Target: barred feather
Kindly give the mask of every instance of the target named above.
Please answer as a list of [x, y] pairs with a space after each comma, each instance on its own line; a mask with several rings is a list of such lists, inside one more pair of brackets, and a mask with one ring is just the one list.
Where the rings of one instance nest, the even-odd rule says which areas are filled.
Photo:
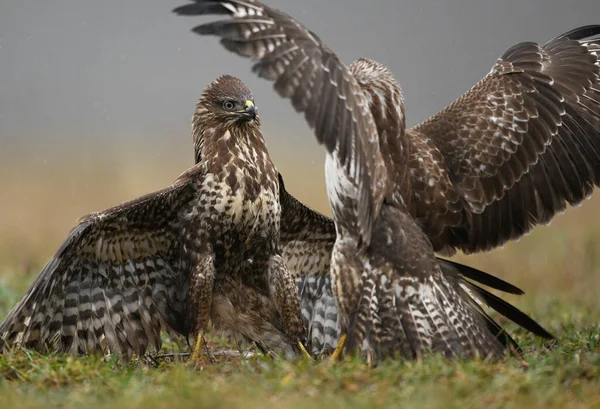
[[[429, 247], [425, 237], [410, 217], [392, 207], [384, 206], [374, 226], [373, 239], [364, 268], [364, 273], [358, 286], [361, 294], [361, 300], [349, 319], [349, 348], [364, 348], [363, 344], [368, 345], [368, 350], [373, 351], [371, 360], [383, 356], [397, 356], [399, 352], [408, 357], [418, 357], [428, 352], [441, 353], [448, 357], [498, 357], [503, 355], [503, 346], [488, 329], [483, 318], [469, 303], [469, 299], [463, 299], [443, 274], [432, 253], [431, 258], [425, 257], [420, 249]], [[381, 327], [381, 316], [393, 317], [401, 329], [402, 339], [388, 332], [395, 326]], [[391, 302], [381, 303], [378, 292], [387, 295]]]
[[[531, 43], [525, 43], [510, 50], [471, 95], [474, 105], [468, 95], [446, 110], [450, 114], [432, 122], [440, 137], [406, 132], [401, 89], [388, 69], [373, 61], [360, 59], [347, 69], [319, 38], [291, 17], [256, 0], [195, 0], [191, 4], [175, 9], [176, 13], [185, 15], [228, 14], [231, 19], [200, 25], [193, 32], [221, 36], [224, 47], [230, 51], [257, 60], [253, 71], [274, 83], [279, 96], [290, 99], [295, 109], [304, 113], [317, 138], [327, 148], [326, 165], [327, 191], [335, 222], [336, 232], [330, 262], [331, 290], [336, 302], [340, 331], [349, 335], [347, 350], [361, 350], [370, 360], [387, 355], [420, 356], [428, 350], [454, 356], [500, 357], [506, 344], [498, 339], [496, 329], [463, 287], [453, 285], [443, 274], [427, 235], [442, 236], [447, 223], [461, 223], [461, 210], [467, 220], [504, 196], [538, 160], [545, 148], [560, 131], [561, 121], [566, 112], [561, 91], [586, 87], [586, 81], [596, 79], [596, 58], [586, 51], [583, 58], [573, 57], [574, 53], [545, 49]], [[298, 280], [301, 295], [307, 298], [304, 317], [311, 329], [325, 327], [314, 315], [315, 305], [323, 300], [311, 294], [311, 289], [327, 289], [324, 282], [309, 277]], [[281, 245], [291, 245], [286, 257], [297, 269], [304, 269], [299, 260], [310, 260], [297, 240], [290, 238]], [[574, 60], [583, 75], [567, 86], [566, 69], [554, 71], [553, 61], [567, 68]], [[417, 162], [433, 161], [432, 172], [421, 173], [422, 165], [409, 164], [415, 157]], [[459, 245], [436, 240], [435, 250]], [[420, 200], [425, 200], [430, 212], [423, 217]], [[433, 199], [421, 193], [424, 187], [433, 189]], [[523, 138], [530, 125], [535, 138]], [[464, 135], [452, 134], [454, 123]], [[481, 144], [492, 146], [488, 151], [479, 149]], [[426, 228], [425, 232], [416, 224], [422, 220]], [[369, 175], [368, 183], [358, 175]], [[428, 223], [442, 225], [426, 229]], [[476, 243], [485, 241], [486, 237], [477, 237]], [[320, 263], [313, 259], [309, 262], [315, 267]]]
[[[327, 355], [333, 351], [341, 334], [341, 324], [331, 283], [330, 268], [331, 254], [336, 238], [335, 224], [333, 220], [307, 207], [286, 191], [280, 175], [280, 199], [282, 206], [281, 236], [282, 240], [282, 254], [291, 272], [296, 278], [296, 284], [300, 298], [304, 324], [311, 353], [317, 356]], [[506, 332], [484, 311], [483, 307], [492, 308], [510, 320], [539, 336], [550, 339], [554, 337], [532, 319], [511, 305], [474, 284], [471, 280], [511, 294], [523, 294], [523, 291], [513, 285], [479, 270], [448, 260], [436, 258], [444, 278], [440, 280], [452, 288], [444, 291], [458, 295], [469, 310], [476, 311], [477, 319], [503, 347], [518, 351], [518, 346]], [[372, 360], [379, 354], [384, 357], [383, 350], [389, 355], [393, 352], [405, 357], [416, 357], [415, 349], [409, 344], [405, 329], [400, 323], [396, 309], [390, 307], [398, 302], [388, 276], [380, 271], [375, 293], [366, 298], [369, 307], [365, 316], [367, 336], [362, 336], [359, 350], [366, 356], [370, 352]], [[368, 271], [373, 271], [371, 264]], [[364, 291], [363, 296], [369, 292]]]
[[[181, 250], [177, 242], [177, 208], [192, 199], [195, 189], [194, 178], [202, 175], [202, 165], [171, 187], [106, 211], [85, 217], [72, 231], [54, 256], [44, 267], [25, 295], [12, 310], [0, 326], [0, 337], [9, 348], [23, 346], [43, 351], [56, 351], [73, 354], [112, 353], [130, 356], [134, 353], [141, 355], [150, 347], [159, 349], [161, 345], [160, 330], [172, 330], [183, 332], [185, 327], [184, 302], [186, 297], [179, 272], [185, 269], [185, 260], [177, 258]], [[145, 224], [148, 218], [153, 219], [154, 227]]]
[[198, 103], [193, 118], [193, 131], [196, 165], [184, 173], [172, 186], [83, 218], [43, 269], [28, 291], [0, 325], [0, 349], [24, 347], [77, 354], [114, 353], [127, 357], [144, 354], [150, 346], [157, 349], [161, 346], [161, 330], [173, 331], [189, 338], [207, 329], [209, 320], [238, 341], [248, 341], [262, 346], [266, 351], [291, 356], [298, 352], [296, 344], [304, 339], [301, 311], [294, 282], [280, 254], [278, 248], [280, 212], [277, 172], [269, 156], [260, 130], [251, 92], [240, 79], [225, 75], [208, 85]]

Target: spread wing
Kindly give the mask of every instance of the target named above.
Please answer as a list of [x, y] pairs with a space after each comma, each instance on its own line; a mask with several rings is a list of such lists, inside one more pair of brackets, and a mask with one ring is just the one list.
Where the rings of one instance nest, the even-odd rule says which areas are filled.
[[408, 131], [413, 150], [410, 162], [415, 200], [413, 211], [432, 239], [437, 251], [446, 246], [469, 252], [489, 249], [520, 236], [537, 224], [549, 222], [555, 214], [565, 209], [566, 203], [579, 204], [600, 182], [600, 26], [588, 26], [573, 30], [542, 46], [531, 42], [520, 43], [507, 50], [494, 66], [490, 73], [463, 96], [423, 123]]
[[181, 219], [178, 213], [194, 198], [195, 186], [191, 179], [202, 177], [203, 166], [197, 165], [178, 179], [171, 187], [154, 192], [106, 210], [84, 216], [44, 267], [29, 289], [0, 326], [0, 336], [5, 348], [24, 347], [76, 354], [105, 353], [110, 352], [130, 356], [133, 352], [141, 356], [148, 347], [161, 348], [160, 330], [174, 330], [183, 334], [186, 326], [184, 301], [186, 297], [185, 263], [179, 239]]
[[[282, 255], [295, 279], [301, 301], [302, 312], [308, 340], [313, 354], [318, 355], [333, 351], [340, 335], [340, 329], [335, 299], [332, 291], [329, 272], [331, 255], [336, 235], [335, 226], [333, 220], [309, 208], [286, 191], [280, 174], [280, 202], [282, 207], [281, 226], [281, 237]], [[522, 295], [523, 291], [509, 283], [477, 269], [441, 258], [437, 258], [442, 273], [462, 299], [475, 309], [493, 334], [506, 345], [517, 346], [512, 339], [483, 309], [489, 307], [532, 333], [545, 338], [554, 338], [547, 331], [531, 318], [513, 306], [483, 288], [479, 284], [507, 293]]]
[[313, 129], [319, 143], [324, 144], [329, 153], [336, 155], [350, 177], [359, 185], [358, 210], [357, 221], [363, 238], [368, 242], [372, 221], [383, 194], [376, 186], [384, 176], [379, 168], [377, 133], [366, 99], [356, 81], [334, 52], [325, 46], [316, 35], [284, 13], [254, 0], [196, 0], [192, 3], [173, 10], [179, 15], [228, 14], [232, 19], [204, 24], [192, 29], [199, 34], [220, 36], [222, 45], [230, 51], [257, 61], [252, 70], [261, 77], [273, 81], [275, 90], [281, 97], [290, 99], [295, 110], [303, 113], [308, 124]]
[[282, 256], [297, 284], [303, 318], [311, 351], [315, 355], [320, 355], [328, 350], [333, 351], [338, 340], [340, 330], [336, 305], [330, 282], [329, 274], [331, 255], [336, 236], [335, 224], [332, 219], [309, 208], [286, 191], [283, 179], [279, 174], [280, 203], [281, 207], [280, 238]]

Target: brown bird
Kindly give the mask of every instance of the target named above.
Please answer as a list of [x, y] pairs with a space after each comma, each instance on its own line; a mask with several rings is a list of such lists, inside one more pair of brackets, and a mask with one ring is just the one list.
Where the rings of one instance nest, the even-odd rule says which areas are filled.
[[[335, 223], [332, 219], [313, 210], [303, 204], [286, 191], [283, 178], [279, 173], [279, 194], [281, 210], [280, 227], [280, 241], [281, 255], [296, 282], [301, 303], [305, 334], [314, 356], [321, 356], [332, 350], [335, 342], [340, 337], [338, 317], [329, 279], [329, 269], [332, 250], [336, 237]], [[461, 297], [480, 309], [476, 303], [479, 298], [481, 304], [492, 307], [508, 318], [534, 333], [546, 338], [553, 338], [540, 325], [514, 307], [464, 278], [469, 278], [499, 290], [514, 294], [524, 294], [521, 290], [514, 286], [478, 270], [442, 259], [437, 259], [442, 271], [460, 293]], [[481, 309], [481, 313], [489, 327], [500, 341], [518, 349], [517, 343]], [[195, 144], [195, 160], [199, 164], [203, 158], [199, 135], [200, 129], [194, 128], [193, 133]], [[239, 136], [250, 140], [258, 137], [251, 133], [260, 132], [259, 127], [246, 129], [249, 134]], [[275, 315], [267, 310], [263, 310], [265, 321], [273, 321]]]
[[193, 115], [193, 132], [197, 164], [183, 174], [169, 187], [97, 213], [84, 216], [0, 326], [0, 338], [5, 349], [18, 346], [77, 354], [101, 353], [144, 354], [148, 347], [161, 348], [161, 329], [186, 335], [198, 335], [194, 358], [199, 359], [200, 338], [211, 319], [214, 326], [230, 333], [236, 341], [251, 341], [266, 350], [293, 357], [301, 347], [304, 331], [296, 286], [281, 256], [279, 245], [280, 204], [278, 175], [259, 129], [260, 124], [251, 91], [239, 79], [224, 75], [205, 89]]
[[[299, 294], [307, 342], [313, 356], [325, 356], [334, 350], [341, 335], [340, 320], [331, 284], [330, 268], [331, 256], [336, 238], [336, 232], [334, 220], [311, 209], [292, 196], [285, 188], [283, 179], [280, 174], [281, 232], [281, 240], [282, 256], [295, 279]], [[444, 276], [458, 293], [460, 297], [478, 311], [488, 328], [505, 347], [516, 352], [521, 351], [518, 345], [506, 331], [485, 312], [483, 308], [490, 307], [510, 320], [534, 334], [547, 339], [553, 339], [552, 335], [531, 318], [513, 306], [478, 285], [473, 281], [507, 293], [520, 295], [524, 294], [522, 290], [498, 278], [476, 269], [446, 259], [436, 258]]]
[[562, 35], [543, 46], [533, 43], [520, 43], [507, 51], [483, 80], [443, 111], [413, 129], [406, 130], [402, 92], [389, 69], [369, 59], [359, 59], [348, 67], [313, 33], [286, 14], [254, 0], [197, 0], [174, 11], [184, 15], [229, 14], [231, 19], [200, 25], [193, 30], [197, 33], [221, 36], [224, 48], [257, 61], [253, 69], [259, 76], [275, 82], [274, 88], [280, 96], [291, 99], [293, 107], [304, 114], [318, 141], [327, 148], [326, 173], [328, 192], [337, 232], [331, 263], [332, 284], [343, 334], [349, 334], [347, 349], [361, 348], [369, 357], [391, 354], [418, 356], [429, 349], [450, 356], [500, 356], [504, 351], [475, 307], [464, 301], [436, 262], [433, 251], [453, 252], [457, 247], [468, 252], [489, 249], [526, 232], [535, 224], [549, 221], [556, 212], [587, 197], [600, 179], [600, 154], [599, 41], [600, 26], [583, 27]]
[[[274, 169], [266, 150], [251, 92], [240, 80], [225, 75], [204, 91], [193, 117], [193, 136], [197, 165], [183, 175], [169, 188], [83, 218], [0, 327], [0, 343], [9, 349], [21, 345], [45, 351], [58, 351], [76, 354], [103, 353], [142, 354], [150, 347], [161, 348], [160, 330], [184, 334], [202, 333], [209, 315], [214, 325], [228, 333], [239, 342], [251, 340], [265, 351], [273, 351], [289, 357], [301, 352], [290, 332], [297, 331], [293, 285], [283, 267], [266, 284], [265, 269], [258, 262], [271, 245], [265, 240], [275, 235], [271, 219], [279, 216], [272, 194], [279, 192], [281, 233], [280, 254], [296, 280], [301, 303], [304, 326], [300, 338], [309, 340], [312, 353], [317, 356], [332, 350], [340, 335], [338, 317], [328, 275], [332, 248], [336, 237], [333, 220], [308, 208], [287, 193], [280, 175], [278, 186], [272, 187]], [[466, 280], [465, 276], [507, 292], [521, 294], [517, 288], [476, 270], [440, 259], [443, 272], [458, 285], [479, 294], [483, 301], [524, 327], [542, 335], [548, 334], [532, 320], [513, 307]], [[490, 317], [488, 323], [498, 337], [516, 344]], [[206, 266], [214, 271], [204, 274], [209, 280], [198, 280], [191, 273], [205, 271]], [[272, 188], [271, 194], [261, 194], [262, 183]], [[290, 300], [273, 300], [272, 294], [289, 296]], [[263, 198], [263, 209], [256, 205], [259, 195]], [[475, 302], [468, 294], [463, 294], [464, 299]], [[213, 255], [206, 255], [209, 244]], [[189, 270], [193, 262], [200, 267]]]

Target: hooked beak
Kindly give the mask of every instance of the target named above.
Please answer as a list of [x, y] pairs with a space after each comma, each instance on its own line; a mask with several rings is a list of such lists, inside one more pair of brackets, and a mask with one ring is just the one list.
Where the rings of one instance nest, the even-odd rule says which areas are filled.
[[251, 100], [247, 100], [245, 103], [245, 109], [242, 113], [247, 119], [251, 120], [255, 120], [256, 118], [256, 108], [254, 104]]

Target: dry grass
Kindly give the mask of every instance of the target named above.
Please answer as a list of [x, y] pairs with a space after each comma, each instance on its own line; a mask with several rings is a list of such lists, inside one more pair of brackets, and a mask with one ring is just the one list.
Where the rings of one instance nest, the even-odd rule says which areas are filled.
[[[506, 297], [537, 319], [560, 338], [561, 346], [550, 353], [534, 352], [527, 358], [529, 370], [514, 360], [490, 365], [479, 363], [448, 363], [435, 357], [420, 363], [394, 362], [369, 371], [355, 361], [342, 365], [272, 362], [260, 358], [218, 364], [199, 373], [181, 364], [167, 364], [154, 368], [143, 365], [125, 366], [92, 358], [77, 360], [28, 354], [0, 358], [0, 401], [2, 407], [78, 407], [91, 404], [94, 408], [120, 406], [152, 408], [175, 407], [211, 407], [280, 405], [284, 407], [370, 407], [374, 406], [443, 407], [600, 407], [600, 305], [597, 294], [600, 290], [600, 196], [598, 192], [594, 198], [556, 218], [551, 227], [538, 227], [531, 235], [488, 254], [456, 257], [460, 261], [507, 279], [525, 290], [525, 297]], [[163, 158], [159, 161], [132, 161], [133, 153], [107, 162], [108, 155], [95, 155], [82, 158], [54, 156], [47, 161], [23, 163], [6, 155], [0, 165], [2, 196], [0, 216], [0, 317], [4, 316], [62, 241], [79, 216], [120, 202], [169, 184], [190, 164], [190, 158]], [[308, 169], [297, 161], [275, 153], [276, 161], [285, 177], [288, 190], [321, 211], [328, 212], [320, 162]], [[518, 331], [517, 338], [527, 347], [539, 347], [539, 342]]]

